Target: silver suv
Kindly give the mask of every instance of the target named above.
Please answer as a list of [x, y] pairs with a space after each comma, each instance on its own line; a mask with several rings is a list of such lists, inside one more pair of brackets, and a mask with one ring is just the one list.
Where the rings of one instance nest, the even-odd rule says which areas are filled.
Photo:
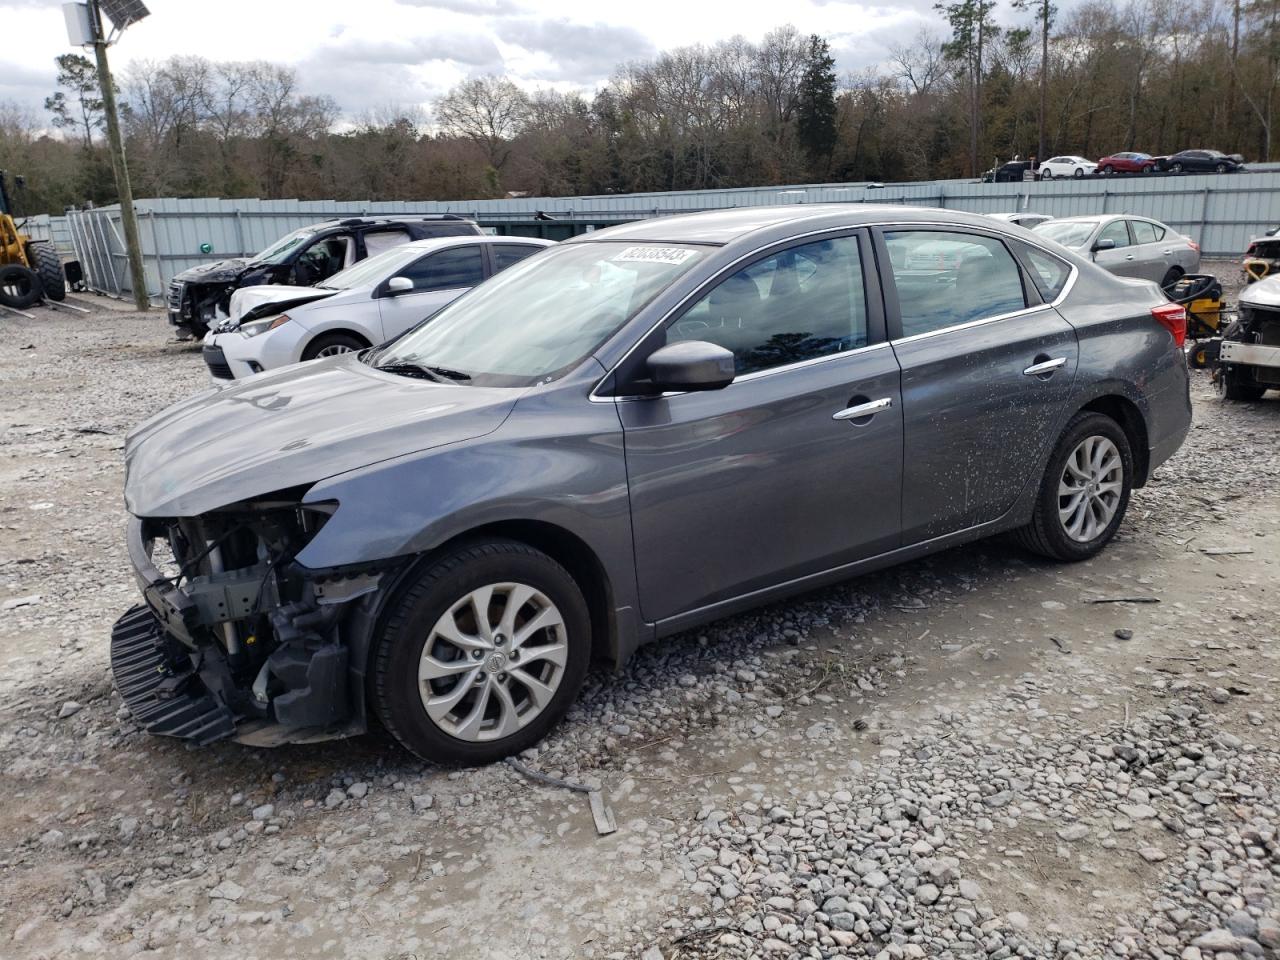
[[462, 296], [425, 324], [384, 346], [269, 372], [183, 401], [132, 431], [126, 447], [129, 551], [145, 601], [117, 622], [111, 652], [118, 688], [138, 719], [155, 734], [266, 745], [360, 733], [376, 720], [418, 756], [451, 763], [488, 762], [536, 743], [570, 706], [592, 659], [621, 666], [638, 645], [771, 600], [1009, 530], [1031, 550], [1066, 562], [1094, 556], [1122, 523], [1131, 490], [1179, 447], [1191, 423], [1182, 311], [1150, 283], [1117, 278], [1035, 235], [978, 215], [876, 206], [836, 205], [745, 209], [641, 222], [588, 234], [534, 255]]

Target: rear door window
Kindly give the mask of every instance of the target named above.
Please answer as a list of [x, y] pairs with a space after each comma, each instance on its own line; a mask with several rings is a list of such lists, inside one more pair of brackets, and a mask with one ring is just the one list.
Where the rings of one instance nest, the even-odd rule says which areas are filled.
[[370, 257], [408, 242], [411, 238], [406, 229], [387, 229], [365, 232], [364, 237], [366, 256]]
[[948, 231], [904, 230], [884, 233], [898, 301], [902, 337], [914, 336], [1022, 310], [1027, 306], [1020, 270], [1013, 256], [1000, 240], [982, 235]]
[[499, 272], [533, 254], [539, 251], [542, 247], [526, 244], [498, 244], [491, 247], [494, 264], [494, 273]]
[[1071, 267], [1063, 261], [1037, 248], [1027, 246], [1023, 248], [1025, 252], [1025, 261], [1030, 267], [1031, 279], [1046, 303], [1052, 303], [1062, 292], [1070, 276]]
[[1147, 221], [1138, 220], [1134, 220], [1129, 222], [1134, 236], [1135, 243], [1140, 244], [1153, 243], [1158, 242], [1159, 238], [1154, 224]]

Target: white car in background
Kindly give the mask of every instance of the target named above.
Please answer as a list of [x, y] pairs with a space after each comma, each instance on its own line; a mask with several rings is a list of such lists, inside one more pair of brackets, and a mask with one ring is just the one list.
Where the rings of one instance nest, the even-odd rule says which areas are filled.
[[1044, 161], [1039, 165], [1038, 176], [1043, 180], [1065, 178], [1081, 178], [1094, 174], [1097, 170], [1099, 164], [1084, 157], [1069, 155], [1061, 155]]
[[375, 255], [331, 276], [319, 286], [305, 288], [283, 285], [264, 285], [241, 288], [233, 294], [228, 318], [211, 329], [204, 339], [203, 358], [214, 380], [238, 379], [297, 362], [359, 350], [396, 338], [487, 278], [554, 243], [544, 239], [500, 236], [457, 236], [414, 241]]

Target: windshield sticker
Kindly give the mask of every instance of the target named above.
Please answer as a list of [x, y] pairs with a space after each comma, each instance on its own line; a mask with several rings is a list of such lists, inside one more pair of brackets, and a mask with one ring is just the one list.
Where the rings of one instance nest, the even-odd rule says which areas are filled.
[[670, 247], [644, 246], [635, 246], [627, 248], [610, 259], [615, 262], [651, 262], [675, 265], [681, 265], [697, 253], [693, 250]]

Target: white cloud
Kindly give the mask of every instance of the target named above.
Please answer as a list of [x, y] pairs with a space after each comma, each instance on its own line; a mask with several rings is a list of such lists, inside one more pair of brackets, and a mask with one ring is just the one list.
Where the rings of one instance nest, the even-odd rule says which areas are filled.
[[[648, 0], [644, 3], [605, 5], [595, 0], [360, 0], [307, 0], [307, 4], [257, 0], [222, 0], [216, 5], [198, 5], [186, 0], [147, 0], [152, 16], [128, 29], [110, 54], [117, 74], [133, 59], [162, 60], [173, 54], [201, 55], [216, 60], [264, 60], [297, 66], [305, 92], [331, 95], [348, 115], [387, 105], [422, 106], [468, 76], [503, 71], [525, 86], [551, 85], [559, 89], [599, 86], [623, 62], [676, 46], [712, 42], [738, 34], [756, 40], [783, 22], [830, 38], [840, 71], [858, 69], [882, 60], [889, 45], [909, 38], [926, 18], [936, 19], [925, 0], [795, 0], [785, 6], [718, 0], [696, 4], [683, 0]], [[0, 98], [14, 99], [38, 112], [54, 84], [54, 57], [70, 49], [58, 0], [0, 0], [0, 23], [4, 23], [6, 67], [0, 73]]]

